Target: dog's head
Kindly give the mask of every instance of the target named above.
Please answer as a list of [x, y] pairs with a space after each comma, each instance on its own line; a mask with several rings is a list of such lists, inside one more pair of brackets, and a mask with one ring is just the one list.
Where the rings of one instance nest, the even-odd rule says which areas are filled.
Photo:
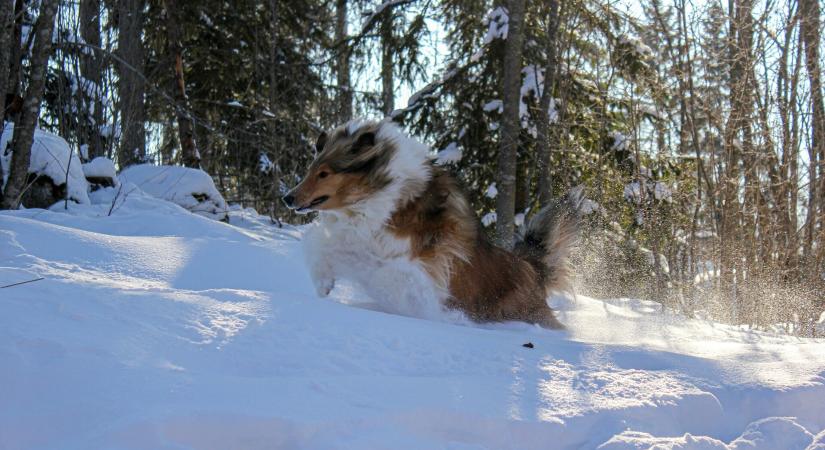
[[352, 123], [337, 128], [328, 134], [323, 132], [317, 140], [316, 147], [317, 156], [310, 166], [306, 175], [299, 184], [283, 197], [284, 204], [300, 213], [327, 210], [342, 210], [365, 200], [380, 191], [390, 183], [389, 166], [396, 148], [392, 141], [382, 137], [380, 123]]

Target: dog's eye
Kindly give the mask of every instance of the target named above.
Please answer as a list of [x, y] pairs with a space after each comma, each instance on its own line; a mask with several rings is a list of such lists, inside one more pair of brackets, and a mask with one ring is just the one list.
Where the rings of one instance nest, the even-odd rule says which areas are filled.
[[328, 175], [329, 174], [325, 171], [323, 171], [318, 174], [318, 177], [322, 179], [327, 177]]

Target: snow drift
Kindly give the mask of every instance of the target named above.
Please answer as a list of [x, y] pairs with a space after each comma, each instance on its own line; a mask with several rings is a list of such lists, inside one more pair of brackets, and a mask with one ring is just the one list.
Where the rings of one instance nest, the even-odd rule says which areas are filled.
[[142, 448], [253, 449], [260, 448], [653, 449], [816, 449], [825, 447], [825, 341], [755, 332], [664, 313], [659, 305], [639, 300], [553, 299], [552, 303], [569, 332], [554, 332], [519, 323], [484, 325], [415, 319], [370, 310], [370, 301], [351, 285], [336, 286], [332, 301], [317, 299], [301, 260], [300, 229], [274, 227], [250, 210], [228, 209], [228, 224], [204, 218], [135, 188], [136, 183], [123, 181], [123, 188], [103, 188], [91, 194], [91, 204], [71, 205], [68, 211], [28, 210], [0, 213], [0, 286], [44, 277], [40, 280], [0, 290], [0, 448]]
[[227, 216], [227, 204], [216, 188], [210, 175], [202, 170], [178, 166], [158, 166], [150, 164], [142, 164], [128, 167], [120, 173], [120, 179], [134, 184], [149, 195], [172, 202], [194, 213], [218, 220], [225, 220]]

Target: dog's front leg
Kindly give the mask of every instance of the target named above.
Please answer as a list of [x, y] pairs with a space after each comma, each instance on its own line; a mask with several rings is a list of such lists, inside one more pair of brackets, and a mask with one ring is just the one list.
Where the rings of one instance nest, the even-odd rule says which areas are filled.
[[310, 268], [310, 275], [317, 294], [320, 297], [327, 297], [334, 287], [335, 283], [335, 278], [330, 264], [320, 262]]
[[329, 295], [335, 284], [335, 275], [333, 267], [335, 256], [335, 241], [320, 225], [316, 224], [309, 228], [308, 232], [304, 237], [303, 242], [305, 261], [309, 270], [310, 276], [318, 296], [325, 297]]

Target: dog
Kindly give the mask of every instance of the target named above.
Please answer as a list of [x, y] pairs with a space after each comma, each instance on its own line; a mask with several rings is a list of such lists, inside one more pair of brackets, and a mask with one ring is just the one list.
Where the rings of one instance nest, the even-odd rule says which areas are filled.
[[549, 292], [570, 291], [571, 270], [569, 256], [578, 234], [580, 193], [574, 191], [544, 207], [529, 220], [511, 251], [494, 245], [486, 238], [476, 215], [455, 179], [444, 169], [434, 164], [428, 147], [403, 133], [391, 123], [355, 120], [321, 135], [316, 144], [317, 155], [301, 182], [283, 197], [284, 204], [299, 213], [318, 212], [320, 218], [310, 225], [303, 239], [310, 276], [320, 297], [328, 296], [337, 279], [346, 279], [361, 286], [373, 300], [383, 304], [386, 311], [421, 317], [436, 316], [446, 310], [459, 312], [475, 322], [522, 321], [553, 329], [563, 328], [546, 301]]

